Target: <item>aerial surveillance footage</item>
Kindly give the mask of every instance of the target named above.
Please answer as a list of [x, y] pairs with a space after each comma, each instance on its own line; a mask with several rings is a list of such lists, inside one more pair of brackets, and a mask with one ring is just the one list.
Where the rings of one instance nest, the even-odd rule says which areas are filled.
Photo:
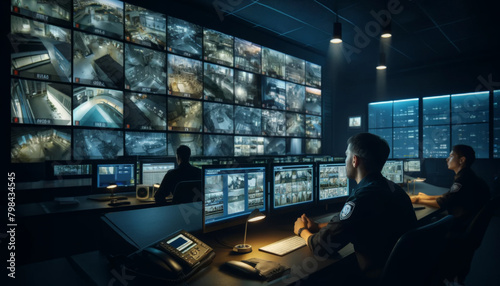
[[125, 3], [125, 40], [130, 42], [159, 50], [166, 50], [166, 16], [163, 14], [155, 12], [136, 6]]
[[166, 94], [167, 71], [166, 66], [166, 54], [162, 52], [133, 45], [127, 44], [125, 46], [125, 88], [133, 91], [162, 94]]

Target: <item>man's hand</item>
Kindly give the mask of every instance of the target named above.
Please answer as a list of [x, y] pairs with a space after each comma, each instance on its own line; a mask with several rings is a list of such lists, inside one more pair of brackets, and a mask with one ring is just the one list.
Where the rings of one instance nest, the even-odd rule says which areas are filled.
[[318, 232], [319, 231], [319, 227], [318, 223], [315, 222], [309, 218], [304, 214], [301, 217], [301, 218], [304, 222], [307, 229], [312, 233]]
[[299, 229], [303, 228], [307, 228], [306, 224], [302, 218], [303, 217], [298, 217], [294, 225], [294, 233], [298, 235], [298, 233]]

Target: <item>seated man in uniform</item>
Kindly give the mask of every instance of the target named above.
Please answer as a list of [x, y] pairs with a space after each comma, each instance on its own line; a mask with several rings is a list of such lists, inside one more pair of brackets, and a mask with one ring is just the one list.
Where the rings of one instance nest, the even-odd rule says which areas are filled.
[[174, 192], [177, 183], [185, 181], [197, 180], [201, 180], [201, 170], [191, 165], [189, 161], [191, 155], [191, 151], [189, 147], [184, 145], [180, 145], [176, 151], [177, 168], [168, 171], [165, 175], [158, 190], [155, 194], [155, 200], [156, 204], [162, 205], [166, 204], [165, 198]]
[[409, 197], [402, 188], [382, 176], [381, 171], [390, 152], [387, 142], [374, 134], [366, 133], [360, 133], [348, 139], [348, 146], [346, 152], [346, 173], [349, 178], [356, 180], [357, 186], [352, 192], [339, 215], [334, 217], [327, 223], [316, 223], [304, 214], [295, 221], [294, 232], [306, 240], [307, 244], [314, 253], [323, 255], [327, 253], [333, 256], [335, 252], [349, 243], [353, 243], [358, 264], [366, 279], [371, 282], [379, 277], [393, 247], [401, 235], [416, 226], [416, 217]]

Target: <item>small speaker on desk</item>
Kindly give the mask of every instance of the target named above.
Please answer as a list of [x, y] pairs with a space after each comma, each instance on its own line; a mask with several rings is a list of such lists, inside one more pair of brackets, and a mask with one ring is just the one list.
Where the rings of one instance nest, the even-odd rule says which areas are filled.
[[140, 184], [136, 186], [136, 196], [137, 200], [147, 202], [155, 201], [154, 196], [156, 190], [154, 186], [150, 186]]

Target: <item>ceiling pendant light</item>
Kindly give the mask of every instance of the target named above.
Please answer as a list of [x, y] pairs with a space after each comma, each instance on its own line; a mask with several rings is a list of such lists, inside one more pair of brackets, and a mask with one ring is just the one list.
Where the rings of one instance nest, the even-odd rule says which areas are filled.
[[342, 26], [340, 22], [339, 21], [338, 11], [336, 11], [336, 22], [334, 23], [333, 30], [333, 36], [330, 42], [335, 44], [342, 43]]
[[392, 21], [390, 21], [383, 27], [381, 37], [384, 38], [388, 38], [392, 37], [391, 25]]
[[387, 68], [386, 63], [386, 58], [385, 53], [381, 52], [383, 53], [380, 53], [379, 63], [377, 67], [375, 68], [378, 70], [385, 70]]

